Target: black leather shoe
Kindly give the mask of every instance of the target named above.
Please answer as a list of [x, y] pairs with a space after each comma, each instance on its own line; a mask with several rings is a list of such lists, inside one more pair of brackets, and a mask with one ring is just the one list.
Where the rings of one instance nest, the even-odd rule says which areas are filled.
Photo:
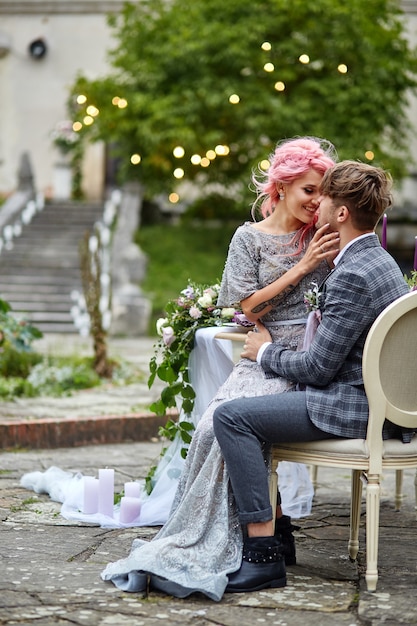
[[283, 553], [286, 565], [296, 565], [296, 553], [295, 540], [292, 532], [295, 530], [300, 530], [300, 527], [292, 524], [289, 516], [284, 515], [280, 518], [277, 518], [275, 522], [275, 536], [282, 541]]
[[228, 576], [229, 582], [225, 591], [227, 593], [236, 593], [256, 591], [266, 588], [277, 588], [286, 586], [286, 577], [285, 564], [282, 552], [282, 543], [275, 537], [256, 537], [245, 539], [243, 549], [242, 561], [240, 569]]

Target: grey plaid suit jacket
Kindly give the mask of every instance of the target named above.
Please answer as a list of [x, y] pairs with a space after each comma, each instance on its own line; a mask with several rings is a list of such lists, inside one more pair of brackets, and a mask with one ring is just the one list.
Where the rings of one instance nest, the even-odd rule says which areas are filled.
[[[284, 348], [277, 344], [270, 344], [262, 355], [261, 364], [266, 373], [274, 373], [296, 382], [306, 385], [307, 408], [312, 422], [320, 429], [338, 436], [352, 438], [365, 438], [368, 415], [368, 405], [362, 378], [362, 355], [367, 334], [376, 317], [393, 301], [408, 292], [408, 287], [398, 266], [392, 257], [381, 247], [376, 233], [356, 241], [348, 248], [335, 268], [328, 276], [321, 289], [323, 293], [321, 300], [322, 319], [309, 350], [304, 352], [295, 352]], [[384, 437], [395, 436], [395, 432], [386, 422]]]

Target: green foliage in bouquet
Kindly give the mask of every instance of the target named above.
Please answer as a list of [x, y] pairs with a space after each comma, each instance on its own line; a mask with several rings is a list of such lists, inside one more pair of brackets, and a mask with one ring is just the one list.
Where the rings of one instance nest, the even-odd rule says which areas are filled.
[[157, 377], [167, 384], [158, 400], [151, 405], [150, 409], [159, 415], [164, 415], [167, 409], [175, 407], [187, 415], [191, 414], [194, 405], [195, 393], [190, 382], [188, 364], [190, 354], [194, 345], [195, 332], [200, 328], [214, 326], [220, 326], [235, 319], [240, 312], [234, 308], [223, 308], [216, 305], [221, 285], [217, 284], [210, 286], [200, 285], [190, 282], [186, 289], [182, 290], [179, 297], [168, 302], [166, 306], [166, 317], [157, 320], [157, 332], [160, 337], [156, 345], [156, 351], [150, 362], [150, 375], [148, 385], [150, 389]]
[[[180, 294], [178, 298], [169, 301], [165, 307], [166, 317], [156, 320], [157, 332], [160, 338], [155, 345], [155, 355], [151, 358], [148, 385], [150, 389], [158, 377], [166, 384], [159, 397], [149, 408], [159, 415], [165, 415], [169, 409], [177, 408], [181, 417], [176, 421], [169, 418], [165, 426], [160, 428], [159, 435], [171, 441], [178, 435], [185, 445], [180, 452], [185, 459], [194, 428], [189, 419], [194, 406], [195, 394], [189, 375], [189, 357], [194, 345], [195, 334], [200, 327], [221, 326], [228, 322], [238, 321], [242, 316], [241, 312], [233, 307], [221, 307], [217, 305], [220, 285], [216, 284], [209, 286], [194, 283], [190, 281], [188, 285]], [[152, 467], [145, 480], [147, 492], [151, 492], [153, 487], [152, 480], [156, 467]], [[165, 453], [163, 449], [161, 456]]]

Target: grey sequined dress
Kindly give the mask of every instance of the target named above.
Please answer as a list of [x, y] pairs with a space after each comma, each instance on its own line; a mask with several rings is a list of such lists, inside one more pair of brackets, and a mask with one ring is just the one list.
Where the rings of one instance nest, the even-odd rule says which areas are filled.
[[[169, 517], [165, 525], [151, 542], [134, 541], [129, 557], [108, 564], [102, 574], [103, 580], [110, 580], [121, 589], [135, 591], [135, 572], [142, 571], [162, 577], [176, 584], [179, 598], [198, 590], [214, 600], [221, 600], [227, 583], [227, 575], [240, 567], [242, 548], [242, 535], [237, 512], [219, 446], [213, 434], [212, 421], [213, 412], [220, 403], [236, 398], [286, 392], [294, 388], [293, 383], [279, 377], [267, 378], [258, 364], [242, 358], [235, 366], [231, 374], [221, 387], [201, 418], [194, 433]], [[283, 236], [267, 234], [246, 223], [237, 229], [232, 239], [224, 271], [218, 303], [222, 306], [232, 306], [272, 282], [297, 263], [300, 257], [290, 255], [297, 249], [293, 241], [295, 233]], [[303, 297], [313, 281], [320, 284], [330, 269], [324, 261], [314, 272], [303, 278], [280, 306], [266, 314], [263, 319], [275, 341], [297, 351], [302, 342], [305, 326], [301, 323], [284, 323], [290, 320], [305, 320], [307, 315]]]

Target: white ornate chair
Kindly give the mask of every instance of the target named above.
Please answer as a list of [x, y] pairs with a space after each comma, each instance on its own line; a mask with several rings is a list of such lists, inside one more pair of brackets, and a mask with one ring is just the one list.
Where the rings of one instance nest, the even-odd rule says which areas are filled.
[[378, 554], [380, 491], [380, 481], [384, 467], [401, 471], [407, 468], [417, 468], [417, 436], [413, 437], [411, 443], [406, 444], [394, 439], [382, 441], [382, 429], [385, 418], [402, 427], [417, 429], [417, 292], [412, 292], [401, 297], [385, 309], [372, 325], [365, 344], [363, 359], [363, 376], [370, 409], [366, 439], [340, 439], [293, 444], [273, 445], [273, 463], [270, 488], [271, 501], [274, 511], [276, 506], [277, 480], [276, 467], [280, 461], [290, 461], [317, 466], [326, 466], [352, 469], [352, 479], [349, 554], [352, 560], [356, 559], [359, 547], [359, 529], [362, 487], [361, 476], [366, 480], [366, 581], [368, 591], [376, 591], [378, 576], [377, 564]]
[[[246, 334], [250, 328], [237, 328], [229, 331], [221, 331], [214, 335], [215, 338], [227, 340], [238, 343], [244, 343]], [[400, 510], [403, 499], [403, 469], [397, 469], [395, 473], [395, 495], [394, 504], [396, 512]], [[310, 465], [310, 476], [315, 493], [319, 486], [318, 473], [319, 465]], [[417, 520], [417, 470], [416, 472], [414, 482], [416, 518]], [[271, 483], [271, 489], [275, 486]]]
[[[395, 499], [394, 501], [395, 511], [400, 511], [403, 500], [403, 470], [398, 469], [395, 473]], [[310, 475], [312, 484], [315, 493], [319, 487], [318, 471], [319, 467], [316, 465], [310, 467]], [[415, 506], [416, 514], [416, 520], [417, 518], [417, 470], [414, 479]]]

